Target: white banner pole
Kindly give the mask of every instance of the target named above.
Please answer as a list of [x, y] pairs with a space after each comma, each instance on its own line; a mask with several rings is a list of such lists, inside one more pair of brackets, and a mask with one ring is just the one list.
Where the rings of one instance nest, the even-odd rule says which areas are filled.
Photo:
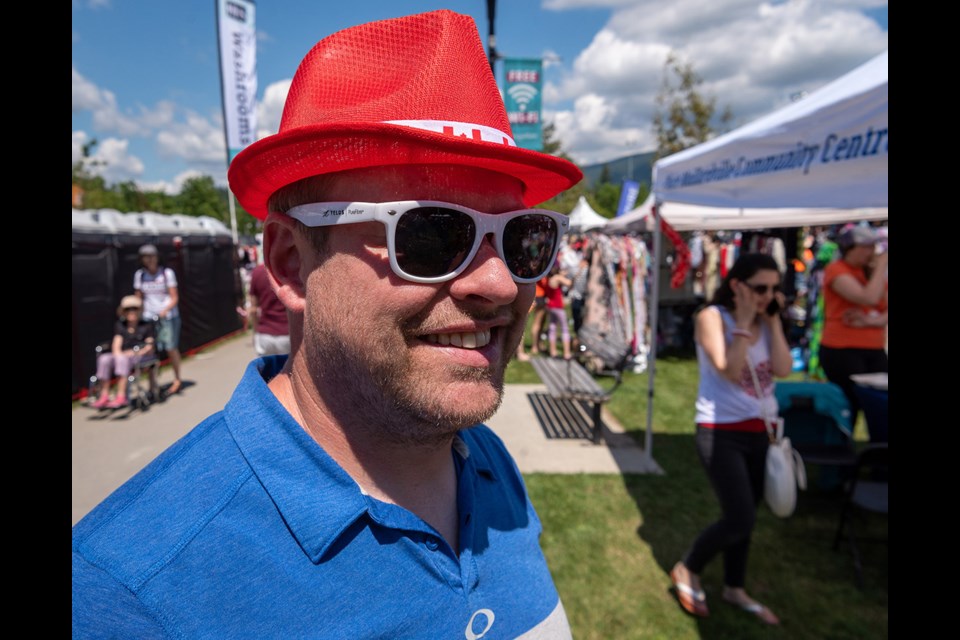
[[[253, 0], [215, 0], [221, 76], [221, 85], [225, 135], [228, 167], [234, 156], [255, 140], [257, 124], [256, 113], [256, 100], [257, 84], [256, 61], [255, 6]], [[232, 192], [228, 198], [234, 244], [238, 243], [235, 200]]]

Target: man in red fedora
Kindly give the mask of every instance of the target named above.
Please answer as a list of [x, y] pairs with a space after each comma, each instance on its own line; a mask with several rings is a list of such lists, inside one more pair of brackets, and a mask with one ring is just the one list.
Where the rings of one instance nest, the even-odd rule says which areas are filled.
[[291, 354], [262, 357], [252, 362], [226, 408], [207, 419], [78, 523], [73, 530], [74, 637], [363, 638], [570, 638], [569, 624], [539, 545], [540, 521], [527, 495], [522, 477], [500, 439], [482, 423], [494, 413], [502, 398], [504, 370], [520, 341], [537, 280], [549, 271], [567, 226], [566, 216], [533, 207], [579, 182], [583, 174], [566, 160], [517, 147], [476, 26], [469, 17], [443, 10], [352, 27], [323, 39], [305, 56], [291, 84], [278, 133], [251, 144], [229, 166], [230, 187], [246, 210], [264, 221], [264, 260], [277, 295], [290, 313]]

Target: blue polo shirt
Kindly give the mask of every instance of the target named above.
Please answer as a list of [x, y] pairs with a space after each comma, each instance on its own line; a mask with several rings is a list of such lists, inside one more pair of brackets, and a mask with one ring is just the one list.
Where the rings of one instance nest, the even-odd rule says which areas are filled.
[[73, 528], [73, 638], [337, 638], [426, 638], [432, 639], [571, 638], [569, 625], [539, 544], [541, 527], [518, 470], [500, 439], [483, 424], [467, 429], [456, 438], [452, 453], [458, 474], [459, 554], [455, 553], [435, 530], [412, 512], [365, 495], [349, 475], [294, 421], [265, 384], [282, 368], [286, 356], [271, 356], [252, 361], [225, 409], [209, 417], [101, 503]]

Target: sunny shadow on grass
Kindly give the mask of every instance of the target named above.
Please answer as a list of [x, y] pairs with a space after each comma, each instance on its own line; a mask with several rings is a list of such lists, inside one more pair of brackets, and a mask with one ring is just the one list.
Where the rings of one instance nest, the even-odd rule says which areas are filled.
[[[840, 494], [817, 489], [818, 469], [809, 466], [811, 490], [801, 493], [796, 515], [786, 520], [777, 518], [761, 505], [752, 543], [747, 586], [751, 593], [778, 613], [784, 624], [773, 629], [721, 601], [722, 558], [715, 559], [704, 572], [703, 580], [712, 616], [702, 621], [684, 614], [670, 591], [669, 571], [701, 529], [718, 517], [720, 510], [695, 452], [693, 419], [697, 377], [696, 361], [688, 354], [675, 354], [657, 359], [653, 430], [653, 456], [666, 475], [525, 474], [528, 489], [544, 525], [543, 546], [577, 640], [665, 638], [749, 639], [753, 638], [854, 639], [887, 637], [888, 569], [886, 543], [862, 542], [865, 589], [856, 588], [852, 557], [845, 541], [836, 552], [831, 548], [839, 516]], [[646, 426], [647, 373], [629, 374], [608, 405], [614, 416], [642, 445]], [[513, 361], [508, 369], [508, 382], [539, 382], [530, 365]], [[886, 519], [877, 516], [862, 523], [866, 538], [887, 539]], [[862, 441], [865, 429], [859, 424], [856, 432]]]

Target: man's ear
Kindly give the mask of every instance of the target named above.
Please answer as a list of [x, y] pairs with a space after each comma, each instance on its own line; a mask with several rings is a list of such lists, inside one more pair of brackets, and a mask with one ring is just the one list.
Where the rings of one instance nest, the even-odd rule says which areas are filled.
[[309, 271], [304, 269], [305, 261], [309, 264], [309, 256], [303, 253], [310, 248], [309, 239], [301, 237], [296, 227], [296, 222], [284, 214], [270, 213], [264, 223], [263, 234], [263, 258], [273, 287], [278, 297], [287, 309], [294, 313], [302, 313], [305, 306], [306, 276]]

